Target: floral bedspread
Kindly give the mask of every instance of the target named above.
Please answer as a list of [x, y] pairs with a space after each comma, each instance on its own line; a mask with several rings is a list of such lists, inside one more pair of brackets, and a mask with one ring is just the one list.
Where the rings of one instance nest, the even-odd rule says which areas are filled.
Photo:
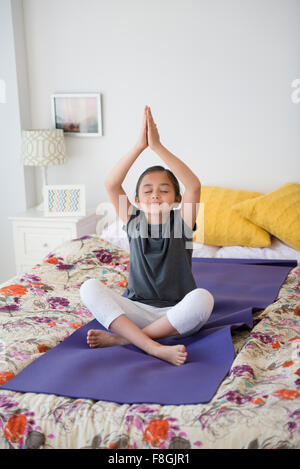
[[[232, 332], [236, 356], [230, 371], [209, 403], [193, 405], [122, 404], [84, 399], [72, 399], [54, 395], [14, 392], [0, 389], [0, 448], [110, 448], [115, 449], [128, 448], [175, 449], [214, 448], [300, 448], [300, 267], [294, 267], [279, 292], [277, 300], [264, 310], [255, 313], [255, 324], [252, 331], [242, 329]], [[127, 285], [129, 260], [129, 253], [95, 235], [69, 240], [47, 256], [40, 265], [36, 265], [31, 271], [0, 286], [0, 385], [13, 377], [34, 360], [62, 341], [79, 328], [93, 319], [91, 314], [80, 301], [79, 290], [81, 283], [90, 277], [96, 277], [109, 287], [122, 294]]]

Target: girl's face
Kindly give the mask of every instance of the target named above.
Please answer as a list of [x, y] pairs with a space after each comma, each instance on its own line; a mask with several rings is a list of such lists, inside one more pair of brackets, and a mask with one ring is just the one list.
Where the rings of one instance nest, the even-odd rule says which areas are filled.
[[136, 198], [137, 205], [147, 214], [151, 214], [156, 215], [168, 212], [174, 207], [181, 201], [181, 196], [177, 196], [177, 200], [175, 200], [175, 190], [172, 183], [168, 177], [167, 173], [161, 171], [150, 173], [145, 175], [142, 180], [139, 189], [139, 199]]

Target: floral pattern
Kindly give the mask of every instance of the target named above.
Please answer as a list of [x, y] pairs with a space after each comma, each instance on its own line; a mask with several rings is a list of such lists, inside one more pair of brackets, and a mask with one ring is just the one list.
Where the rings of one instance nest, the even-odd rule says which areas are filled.
[[[265, 309], [254, 313], [254, 326], [252, 330], [236, 329], [232, 331], [235, 359], [230, 370], [211, 401], [205, 404], [190, 405], [124, 404], [84, 399], [72, 399], [54, 395], [12, 392], [0, 389], [0, 448], [90, 448], [131, 449], [148, 448], [152, 449], [235, 448], [300, 448], [300, 267], [294, 267], [279, 291], [276, 301]], [[96, 277], [106, 285], [121, 294], [127, 286], [129, 270], [129, 253], [95, 235], [74, 239], [63, 244], [27, 273], [0, 286], [0, 386], [11, 379], [34, 360], [61, 342], [76, 330], [93, 319], [91, 314], [80, 301], [79, 289], [84, 280]]]

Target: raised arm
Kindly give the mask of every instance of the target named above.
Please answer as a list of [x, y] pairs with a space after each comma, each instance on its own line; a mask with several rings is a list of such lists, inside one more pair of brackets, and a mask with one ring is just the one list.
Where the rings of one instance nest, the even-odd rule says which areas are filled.
[[105, 187], [110, 187], [121, 186], [129, 170], [142, 151], [137, 145], [135, 145], [122, 157], [110, 171], [105, 180]]
[[146, 107], [145, 107], [144, 111], [143, 126], [138, 141], [130, 151], [123, 156], [111, 170], [107, 176], [104, 183], [110, 200], [114, 206], [118, 217], [126, 224], [133, 210], [133, 207], [128, 198], [122, 186], [122, 184], [129, 170], [137, 158], [148, 145], [147, 134], [147, 130]]
[[175, 175], [182, 183], [185, 187], [185, 191], [183, 196], [181, 208], [181, 215], [187, 225], [191, 228], [193, 228], [196, 221], [199, 208], [201, 189], [201, 184], [198, 178], [185, 163], [169, 151], [161, 144], [158, 132], [152, 116], [150, 108], [147, 107], [148, 133], [148, 142], [150, 147], [166, 164]]
[[122, 186], [122, 184], [125, 178], [127, 173], [134, 162], [137, 159], [141, 152], [139, 148], [134, 147], [125, 155], [124, 155], [112, 169], [105, 180], [105, 187], [110, 200], [114, 207], [117, 215], [123, 222], [126, 225], [133, 211], [133, 207], [126, 194]]
[[165, 147], [160, 143], [154, 150], [157, 155], [163, 160], [170, 169], [182, 183], [186, 189], [194, 189], [192, 190], [198, 189], [201, 185], [200, 181], [198, 178], [190, 169], [185, 163], [173, 154]]

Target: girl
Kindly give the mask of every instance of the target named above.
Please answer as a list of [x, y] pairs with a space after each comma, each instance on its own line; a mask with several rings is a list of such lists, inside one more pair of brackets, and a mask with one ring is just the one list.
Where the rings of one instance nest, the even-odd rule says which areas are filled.
[[[171, 153], [161, 144], [159, 134], [149, 107], [145, 106], [142, 130], [136, 145], [117, 164], [111, 171], [105, 181], [106, 190], [119, 218], [124, 222], [123, 228], [127, 233], [130, 245], [129, 279], [126, 298], [104, 285], [97, 279], [89, 279], [82, 284], [80, 291], [82, 301], [103, 326], [113, 332], [98, 330], [88, 330], [87, 341], [90, 347], [102, 347], [133, 344], [149, 354], [177, 366], [184, 364], [187, 359], [187, 351], [183, 344], [169, 346], [161, 344], [154, 339], [174, 336], [183, 337], [194, 334], [207, 322], [214, 305], [214, 299], [209, 291], [197, 287], [191, 270], [192, 248], [192, 235], [196, 228], [196, 220], [199, 206], [201, 185], [199, 180], [191, 170], [178, 158]], [[122, 183], [135, 160], [148, 146], [170, 167], [171, 171], [160, 166], [149, 167], [140, 177], [137, 184], [135, 198], [136, 207], [131, 204], [122, 187]], [[177, 176], [186, 188], [182, 199]], [[172, 210], [182, 202], [181, 210]]]

